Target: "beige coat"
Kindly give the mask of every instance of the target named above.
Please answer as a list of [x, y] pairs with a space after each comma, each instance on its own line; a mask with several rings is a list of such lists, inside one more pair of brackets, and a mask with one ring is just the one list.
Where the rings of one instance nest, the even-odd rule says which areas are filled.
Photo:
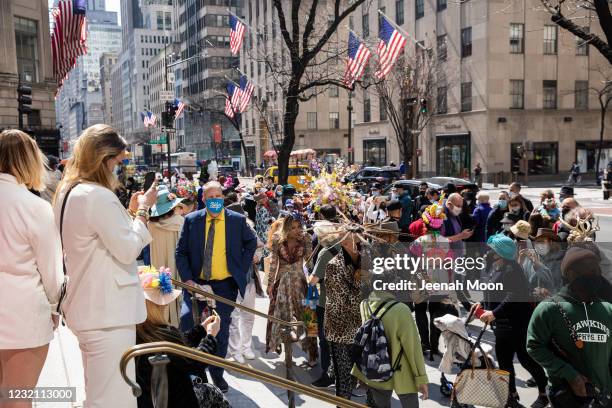
[[[182, 216], [176, 214], [160, 221], [150, 221], [148, 225], [153, 240], [150, 245], [151, 265], [157, 268], [164, 266], [171, 270], [173, 279], [180, 280], [177, 269], [175, 259], [175, 252], [180, 230], [181, 230], [184, 220]], [[178, 328], [181, 299], [180, 297], [169, 305], [170, 317], [170, 323]]]

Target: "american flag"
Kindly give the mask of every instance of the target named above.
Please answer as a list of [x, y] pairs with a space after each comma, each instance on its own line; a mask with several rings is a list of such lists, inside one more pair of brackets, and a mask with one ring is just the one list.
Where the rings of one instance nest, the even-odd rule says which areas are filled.
[[233, 83], [229, 81], [226, 86], [227, 92], [226, 102], [225, 107], [225, 115], [230, 118], [234, 118], [236, 112], [239, 112], [238, 107], [234, 102], [235, 98], [239, 98], [240, 92], [240, 88]]
[[86, 8], [86, 0], [60, 0], [58, 4], [57, 8], [53, 9], [52, 14], [54, 21], [54, 26], [51, 38], [54, 77], [60, 87], [71, 69], [75, 66], [78, 57], [87, 53], [86, 41], [87, 39], [87, 28], [85, 12]]
[[396, 61], [398, 56], [403, 49], [406, 43], [405, 37], [389, 22], [385, 16], [381, 14], [380, 19], [380, 29], [379, 36], [380, 40], [377, 51], [380, 65], [378, 71], [376, 71], [375, 76], [380, 79], [385, 78], [392, 68]]
[[247, 108], [254, 90], [254, 86], [250, 80], [243, 74], [240, 79], [240, 90], [241, 96], [240, 94], [239, 112], [245, 112]]
[[230, 25], [231, 29], [230, 34], [230, 49], [233, 56], [238, 54], [242, 44], [245, 28], [244, 24], [234, 15], [230, 14]]
[[141, 113], [141, 115], [145, 128], [150, 127], [155, 127], [156, 123], [156, 115], [149, 111], [145, 111], [147, 112]]
[[346, 70], [344, 78], [344, 82], [348, 87], [352, 87], [353, 83], [361, 78], [371, 56], [371, 52], [362, 41], [357, 38], [352, 32], [349, 33], [348, 52], [348, 58], [346, 62]]
[[174, 104], [177, 108], [176, 112], [175, 113], [175, 120], [179, 118], [183, 111], [185, 107], [185, 103], [183, 103], [180, 99], [176, 98], [175, 97]]

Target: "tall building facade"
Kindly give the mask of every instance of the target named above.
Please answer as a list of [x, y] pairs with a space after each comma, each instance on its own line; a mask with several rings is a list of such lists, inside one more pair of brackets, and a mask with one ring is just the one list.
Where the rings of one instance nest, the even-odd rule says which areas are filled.
[[[506, 1], [473, 0], [466, 2], [439, 0], [381, 0], [377, 2], [367, 2], [351, 16], [356, 32], [374, 44], [378, 41], [378, 9], [384, 9], [387, 16], [418, 41], [446, 57], [441, 61], [440, 78], [427, 99], [434, 115], [418, 138], [418, 165], [420, 174], [427, 175], [469, 177], [478, 162], [489, 180], [509, 180], [512, 174], [527, 170], [532, 179], [563, 178], [574, 159], [579, 162], [583, 171], [594, 170], [596, 156], [595, 148], [599, 135], [599, 111], [597, 99], [588, 89], [601, 87], [604, 79], [599, 71], [609, 71], [609, 65], [596, 50], [587, 46], [572, 34], [553, 24], [538, 0]], [[355, 130], [356, 161], [378, 165], [400, 160], [397, 138], [388, 120], [381, 113], [380, 104], [375, 92], [361, 89], [356, 92], [358, 101]], [[599, 31], [598, 21], [586, 19], [589, 10], [578, 10], [573, 17], [578, 24], [585, 25], [593, 32]], [[611, 129], [606, 136], [603, 165], [610, 159], [612, 152]], [[415, 44], [409, 41], [405, 51], [409, 55], [415, 51]], [[607, 116], [608, 127], [612, 122], [612, 115]], [[523, 148], [527, 150], [526, 156], [520, 155]]]
[[[172, 0], [121, 0], [122, 24], [122, 33], [123, 39], [122, 50], [117, 63], [111, 70], [111, 79], [113, 92], [120, 92], [117, 88], [121, 88], [121, 106], [114, 110], [113, 125], [122, 131], [130, 143], [139, 144], [147, 143], [151, 136], [150, 131], [144, 127], [140, 113], [151, 108], [149, 76], [149, 68], [151, 59], [164, 51], [164, 47], [171, 44], [173, 36], [173, 11]], [[112, 103], [119, 103], [115, 99]]]
[[[242, 124], [247, 149], [258, 164], [262, 162], [266, 151], [273, 149], [273, 144], [280, 142], [283, 134], [282, 120], [285, 100], [282, 87], [288, 85], [281, 83], [275, 73], [290, 70], [290, 61], [289, 52], [280, 32], [277, 13], [271, 0], [256, 0], [247, 2], [243, 10], [245, 20], [252, 29], [245, 32], [245, 40], [241, 54], [241, 70], [251, 78], [256, 86], [253, 97], [263, 109], [252, 108], [243, 115]], [[348, 152], [348, 91], [335, 85], [323, 88], [315, 88], [308, 101], [300, 102], [300, 109], [295, 128], [296, 137], [294, 149], [315, 149], [318, 155], [333, 154], [345, 156]], [[328, 60], [315, 68], [323, 71], [328, 78], [338, 80], [343, 76], [345, 53], [348, 34], [344, 22], [328, 41], [327, 46], [321, 53], [321, 57]], [[326, 28], [327, 20], [323, 13], [325, 2], [319, 5], [320, 15], [317, 16], [314, 38]], [[288, 16], [291, 8], [290, 2], [283, 5]], [[329, 13], [333, 13], [332, 9], [327, 9]]]
[[71, 142], [78, 137], [85, 128], [100, 123], [105, 123], [104, 106], [104, 94], [101, 84], [101, 66], [102, 56], [107, 53], [117, 53], [121, 48], [121, 28], [118, 24], [118, 18], [117, 13], [104, 10], [105, 1], [95, 0], [90, 0], [87, 5], [94, 8], [87, 10], [87, 53], [78, 58], [76, 67], [71, 70], [58, 95], [56, 108], [58, 119], [61, 124], [62, 139], [66, 142], [64, 146], [72, 146]]
[[100, 58], [100, 86], [102, 97], [102, 104], [103, 122], [107, 124], [113, 124], [113, 111], [111, 81], [111, 70], [114, 65], [117, 64], [118, 58], [118, 52], [109, 52], [107, 53], [103, 53]]
[[0, 60], [0, 128], [16, 128], [18, 124], [18, 117], [17, 88], [20, 80], [32, 87], [32, 113], [24, 116], [24, 128], [55, 130], [56, 125], [54, 96], [57, 86], [53, 78], [52, 59], [50, 41], [49, 17], [47, 0], [5, 0], [0, 2], [0, 52], [2, 56]]
[[[176, 96], [181, 98], [189, 105], [189, 109], [177, 122], [178, 147], [183, 150], [196, 153], [199, 160], [216, 158], [219, 162], [241, 166], [242, 155], [238, 133], [223, 114], [225, 98], [225, 84], [228, 78], [238, 79], [239, 75], [235, 68], [239, 67], [239, 58], [231, 55], [229, 47], [229, 38], [230, 34], [228, 8], [238, 15], [242, 13], [243, 0], [177, 0], [175, 9], [178, 17], [177, 32], [177, 40], [180, 44], [180, 60], [185, 62], [176, 65], [174, 72]], [[222, 131], [222, 143], [215, 143], [213, 139], [213, 128], [220, 124]]]

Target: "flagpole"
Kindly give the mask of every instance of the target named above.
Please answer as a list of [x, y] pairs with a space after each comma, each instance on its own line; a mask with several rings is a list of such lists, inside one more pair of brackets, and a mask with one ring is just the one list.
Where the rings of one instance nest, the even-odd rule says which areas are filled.
[[243, 24], [249, 31], [253, 32], [257, 35], [262, 37], [263, 39], [263, 35], [258, 32], [258, 31], [253, 29], [246, 21], [239, 17], [228, 8], [227, 10], [229, 14], [233, 16]]
[[378, 13], [384, 17], [388, 22], [404, 36], [411, 40], [411, 41], [422, 49], [422, 50], [427, 51], [428, 49], [411, 35], [394, 22], [379, 9], [378, 8]]

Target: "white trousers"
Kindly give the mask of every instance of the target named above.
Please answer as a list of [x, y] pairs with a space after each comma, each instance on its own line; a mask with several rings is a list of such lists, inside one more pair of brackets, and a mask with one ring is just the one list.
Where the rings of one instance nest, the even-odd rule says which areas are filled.
[[[137, 408], [137, 399], [132, 393], [130, 386], [124, 381], [120, 373], [119, 365], [121, 357], [128, 348], [136, 344], [136, 330], [135, 325], [98, 330], [82, 331], [73, 331], [78, 340], [82, 355], [84, 370], [86, 399], [84, 403], [84, 408]], [[135, 381], [135, 371], [134, 360], [131, 360], [127, 367], [127, 376]]]
[[[235, 308], [231, 315], [231, 324], [229, 330], [229, 340], [227, 357], [237, 354], [241, 354], [251, 349], [253, 327], [254, 323], [255, 315], [239, 309]], [[237, 304], [238, 303], [250, 308], [254, 308], [256, 297], [256, 290], [255, 283], [252, 281], [246, 286], [244, 298], [238, 294]]]

